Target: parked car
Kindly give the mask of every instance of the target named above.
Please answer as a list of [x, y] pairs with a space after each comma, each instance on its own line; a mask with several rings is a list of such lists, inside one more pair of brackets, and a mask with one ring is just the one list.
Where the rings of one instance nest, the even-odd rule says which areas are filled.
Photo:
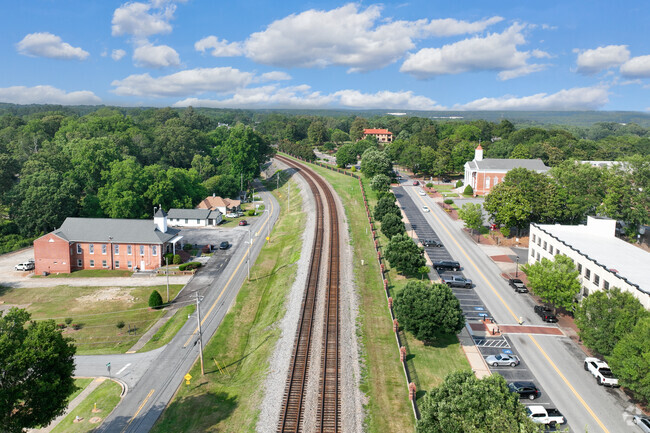
[[456, 261], [437, 261], [433, 262], [433, 267], [437, 270], [450, 270], [457, 271], [461, 269], [461, 268], [460, 264]]
[[510, 286], [517, 292], [520, 293], [526, 293], [529, 291], [528, 290], [524, 283], [519, 279], [509, 279], [508, 281]]
[[637, 425], [642, 432], [646, 433], [650, 433], [650, 418], [645, 416], [643, 416], [635, 415], [633, 418], [633, 422]]
[[30, 261], [25, 262], [17, 264], [14, 268], [17, 271], [27, 271], [32, 270], [36, 267], [35, 266], [34, 262], [30, 260]]
[[422, 210], [425, 212], [429, 212], [431, 210], [427, 207], [429, 206], [422, 206]]
[[447, 177], [443, 177], [442, 180], [443, 183], [451, 183], [451, 179]]
[[552, 309], [546, 306], [535, 305], [534, 308], [535, 313], [539, 315], [543, 321], [547, 322], [548, 323], [556, 323], [559, 321], [558, 320]]
[[584, 369], [592, 374], [596, 379], [598, 384], [600, 385], [616, 387], [620, 386], [617, 378], [613, 374], [609, 366], [606, 362], [594, 357], [587, 357], [584, 361]]
[[415, 179], [412, 183], [413, 186], [415, 186], [419, 185], [419, 182], [416, 180]]
[[426, 196], [425, 190], [424, 192], [421, 188], [420, 190], [419, 188], [418, 193], [421, 196]]
[[425, 247], [443, 247], [443, 244], [435, 240], [431, 239], [424, 239], [420, 240], [421, 244]]
[[540, 392], [536, 386], [533, 382], [518, 381], [507, 384], [511, 392], [519, 394], [520, 398], [527, 398], [533, 400], [539, 396]]
[[239, 222], [239, 226], [244, 226], [248, 225], [247, 221], [245, 220], [240, 220]]
[[219, 248], [222, 250], [228, 249], [230, 245], [228, 241], [224, 241], [220, 243]]
[[526, 408], [528, 415], [535, 423], [553, 426], [557, 424], [563, 424], [566, 422], [564, 417], [557, 409], [553, 408], [546, 408], [540, 405], [539, 406], [535, 405], [536, 406], [526, 406]]
[[444, 283], [450, 287], [455, 287], [472, 288], [472, 281], [463, 277], [459, 276], [452, 275], [450, 276], [446, 276], [442, 278], [443, 283]]
[[487, 364], [493, 367], [502, 366], [509, 366], [514, 367], [520, 363], [520, 361], [518, 357], [514, 355], [498, 354], [500, 355], [490, 355], [485, 358]]

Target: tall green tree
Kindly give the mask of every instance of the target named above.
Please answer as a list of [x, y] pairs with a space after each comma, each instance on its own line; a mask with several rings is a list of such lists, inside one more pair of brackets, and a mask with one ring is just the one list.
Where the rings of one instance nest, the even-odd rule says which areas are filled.
[[461, 370], [450, 373], [441, 385], [430, 392], [424, 397], [420, 405], [421, 419], [417, 422], [416, 433], [463, 433], [467, 432], [478, 433], [507, 432], [530, 433], [541, 432], [541, 428], [528, 418], [525, 408], [519, 401], [517, 394], [510, 392], [505, 379], [501, 375], [497, 374], [478, 379], [471, 370]]
[[387, 213], [381, 220], [381, 228], [382, 232], [388, 239], [392, 239], [393, 236], [401, 234], [405, 234], [405, 227], [401, 217], [393, 213]]
[[406, 234], [393, 236], [385, 249], [385, 256], [391, 266], [396, 269], [399, 273], [407, 275], [416, 275], [421, 267], [426, 265], [426, 261], [424, 257], [424, 249], [420, 247]]
[[362, 155], [361, 164], [361, 170], [365, 177], [372, 178], [378, 174], [383, 174], [387, 176], [391, 176], [393, 170], [391, 161], [390, 160], [383, 151], [371, 148], [366, 150]]
[[618, 288], [613, 288], [607, 291], [599, 290], [582, 299], [575, 313], [575, 322], [579, 329], [579, 335], [586, 346], [600, 354], [606, 356], [610, 355], [618, 342], [631, 331], [639, 320], [650, 315], [636, 297], [627, 291], [623, 292]]
[[101, 207], [104, 213], [112, 218], [143, 218], [151, 214], [152, 210], [149, 206], [150, 201], [144, 197], [152, 181], [151, 172], [145, 172], [144, 168], [132, 157], [124, 160], [111, 163], [110, 169], [101, 173], [105, 185], [99, 189], [98, 196]]
[[157, 165], [144, 167], [146, 176], [152, 180], [144, 195], [148, 202], [149, 207], [161, 205], [163, 209], [178, 208], [192, 208], [206, 197], [207, 191], [201, 182], [201, 178], [194, 169], [187, 170], [180, 168], [170, 168], [166, 170]]
[[613, 372], [619, 379], [619, 384], [632, 391], [648, 403], [650, 401], [650, 318], [646, 316], [638, 321], [634, 328], [617, 343], [611, 355], [607, 360]]
[[570, 311], [574, 311], [576, 297], [581, 289], [581, 285], [578, 279], [579, 272], [577, 271], [573, 262], [569, 257], [562, 255], [556, 255], [553, 261], [542, 257], [542, 260], [533, 264], [526, 264], [522, 266], [522, 270], [526, 273], [529, 283], [528, 287], [545, 302]]
[[30, 321], [30, 314], [25, 310], [13, 308], [0, 317], [0, 409], [0, 432], [21, 433], [24, 429], [45, 426], [56, 417], [64, 412], [68, 404], [67, 399], [75, 390], [74, 381], [72, 377], [74, 370], [74, 356], [76, 349], [70, 338], [63, 337], [61, 330], [57, 329], [55, 322], [51, 320], [39, 321]]
[[331, 140], [338, 145], [346, 141], [350, 140], [349, 134], [339, 129], [334, 129], [331, 134]]
[[337, 166], [343, 168], [349, 165], [354, 165], [357, 161], [357, 156], [356, 147], [354, 143], [346, 143], [339, 147], [336, 153], [336, 160]]
[[389, 177], [384, 174], [376, 174], [372, 179], [370, 183], [371, 189], [381, 194], [385, 192], [390, 190], [390, 183], [391, 181]]
[[241, 124], [239, 124], [231, 129], [229, 138], [226, 141], [225, 145], [230, 162], [231, 174], [236, 177], [243, 176], [244, 183], [247, 184], [260, 175], [260, 164], [268, 160], [273, 152], [266, 139], [256, 132], [250, 127], [246, 127]]
[[593, 167], [589, 164], [579, 164], [573, 161], [567, 161], [551, 169], [551, 175], [553, 179], [562, 193], [564, 203], [561, 220], [569, 224], [578, 224], [584, 222], [588, 215], [595, 215], [599, 206], [603, 201], [606, 189], [605, 182], [607, 171], [597, 167]]
[[314, 145], [319, 146], [323, 144], [327, 139], [327, 131], [325, 126], [322, 121], [315, 121], [310, 124], [308, 131], [308, 140]]
[[465, 319], [459, 302], [449, 287], [444, 284], [437, 284], [429, 285], [421, 281], [409, 281], [404, 288], [395, 295], [393, 305], [396, 316], [401, 327], [410, 332], [418, 339], [427, 343], [431, 343], [446, 335], [455, 334], [464, 327]]
[[363, 138], [363, 130], [368, 127], [368, 123], [366, 119], [360, 117], [356, 117], [352, 123], [350, 129], [350, 139], [354, 141], [359, 140]]
[[397, 216], [401, 216], [401, 211], [397, 205], [395, 196], [391, 192], [379, 199], [375, 207], [373, 215], [375, 219], [381, 221], [386, 214], [391, 213]]
[[483, 218], [482, 205], [479, 203], [465, 203], [462, 207], [458, 212], [459, 217], [464, 221], [466, 227], [473, 231], [475, 230], [478, 231], [483, 225]]

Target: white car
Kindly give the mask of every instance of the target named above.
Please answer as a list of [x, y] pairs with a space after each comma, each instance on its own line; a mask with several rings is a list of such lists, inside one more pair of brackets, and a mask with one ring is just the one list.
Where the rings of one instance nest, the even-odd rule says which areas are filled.
[[503, 366], [509, 366], [514, 367], [520, 363], [520, 361], [518, 357], [514, 355], [501, 354], [497, 355], [490, 355], [485, 358], [486, 363], [492, 367]]
[[422, 209], [424, 212], [430, 212], [430, 208], [429, 210], [428, 206], [423, 206]]
[[30, 261], [25, 262], [15, 265], [14, 269], [17, 271], [27, 271], [32, 270], [36, 267], [35, 266], [34, 262], [30, 260]]
[[426, 196], [426, 193], [424, 191], [420, 189], [419, 191], [418, 189], [418, 194], [421, 196]]
[[645, 416], [643, 416], [635, 415], [633, 418], [633, 422], [645, 433], [650, 433], [650, 418]]

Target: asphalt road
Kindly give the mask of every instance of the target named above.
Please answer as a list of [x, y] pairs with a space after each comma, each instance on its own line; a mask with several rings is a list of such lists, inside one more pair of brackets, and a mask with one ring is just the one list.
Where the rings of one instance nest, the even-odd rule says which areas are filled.
[[[199, 356], [196, 312], [169, 344], [157, 350], [139, 354], [105, 355], [77, 357], [77, 375], [92, 376], [109, 376], [106, 364], [110, 362], [111, 376], [128, 384], [128, 392], [121, 402], [102, 424], [98, 432], [118, 432], [141, 433], [148, 432], [162, 413], [177, 389], [183, 382], [183, 377], [190, 369]], [[279, 204], [269, 192], [259, 192], [267, 210], [247, 227], [233, 229], [243, 231], [240, 244], [232, 247], [226, 253], [231, 255], [224, 261], [225, 253], [213, 261], [218, 266], [210, 266], [197, 274], [182, 292], [182, 297], [190, 301], [196, 291], [203, 297], [200, 308], [203, 343], [209, 341], [224, 317], [247, 275], [247, 260], [249, 249], [249, 229], [253, 244], [250, 250], [251, 264], [255, 260], [261, 249], [268, 231], [268, 225], [273, 225], [279, 214]], [[218, 263], [224, 265], [219, 269]]]
[[[504, 375], [508, 380], [512, 380], [514, 370], [525, 371], [528, 378], [518, 375], [517, 380], [532, 379], [542, 390], [542, 399], [534, 401], [550, 407], [551, 403], [565, 415], [572, 432], [629, 432], [635, 430], [630, 418], [635, 411], [620, 390], [608, 389], [598, 386], [592, 376], [583, 369], [584, 354], [568, 337], [521, 334], [511, 334], [505, 338], [510, 349], [522, 358], [522, 365], [509, 369], [503, 367], [493, 370]], [[461, 263], [463, 275], [473, 280], [475, 297], [463, 289], [454, 289], [455, 294], [461, 292], [461, 304], [465, 303], [465, 311], [485, 311], [501, 325], [517, 325], [520, 318], [527, 325], [549, 326], [533, 313], [534, 300], [528, 295], [515, 293], [500, 275], [500, 270], [472, 241], [457, 222], [452, 221], [438, 205], [428, 196], [423, 197], [417, 194], [418, 187], [410, 186], [410, 181], [405, 179], [395, 193], [403, 193], [402, 206], [410, 208], [406, 215], [419, 227], [426, 223], [444, 245], [444, 252], [437, 251], [438, 256], [446, 255]], [[504, 350], [500, 347], [480, 348], [484, 356]], [[431, 212], [422, 212], [422, 205], [428, 206]], [[421, 218], [415, 217], [416, 208]], [[475, 306], [485, 310], [475, 310]]]

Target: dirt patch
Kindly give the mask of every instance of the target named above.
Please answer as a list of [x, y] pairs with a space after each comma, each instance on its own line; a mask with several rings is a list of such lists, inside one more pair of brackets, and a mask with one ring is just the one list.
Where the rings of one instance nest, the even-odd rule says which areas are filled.
[[4, 301], [0, 301], [0, 316], [6, 311], [14, 307], [22, 309], [26, 309], [32, 304], [4, 304]]
[[77, 301], [81, 303], [103, 301], [120, 301], [132, 303], [136, 300], [126, 289], [115, 287], [108, 287], [95, 291], [94, 293], [76, 298], [76, 302]]

